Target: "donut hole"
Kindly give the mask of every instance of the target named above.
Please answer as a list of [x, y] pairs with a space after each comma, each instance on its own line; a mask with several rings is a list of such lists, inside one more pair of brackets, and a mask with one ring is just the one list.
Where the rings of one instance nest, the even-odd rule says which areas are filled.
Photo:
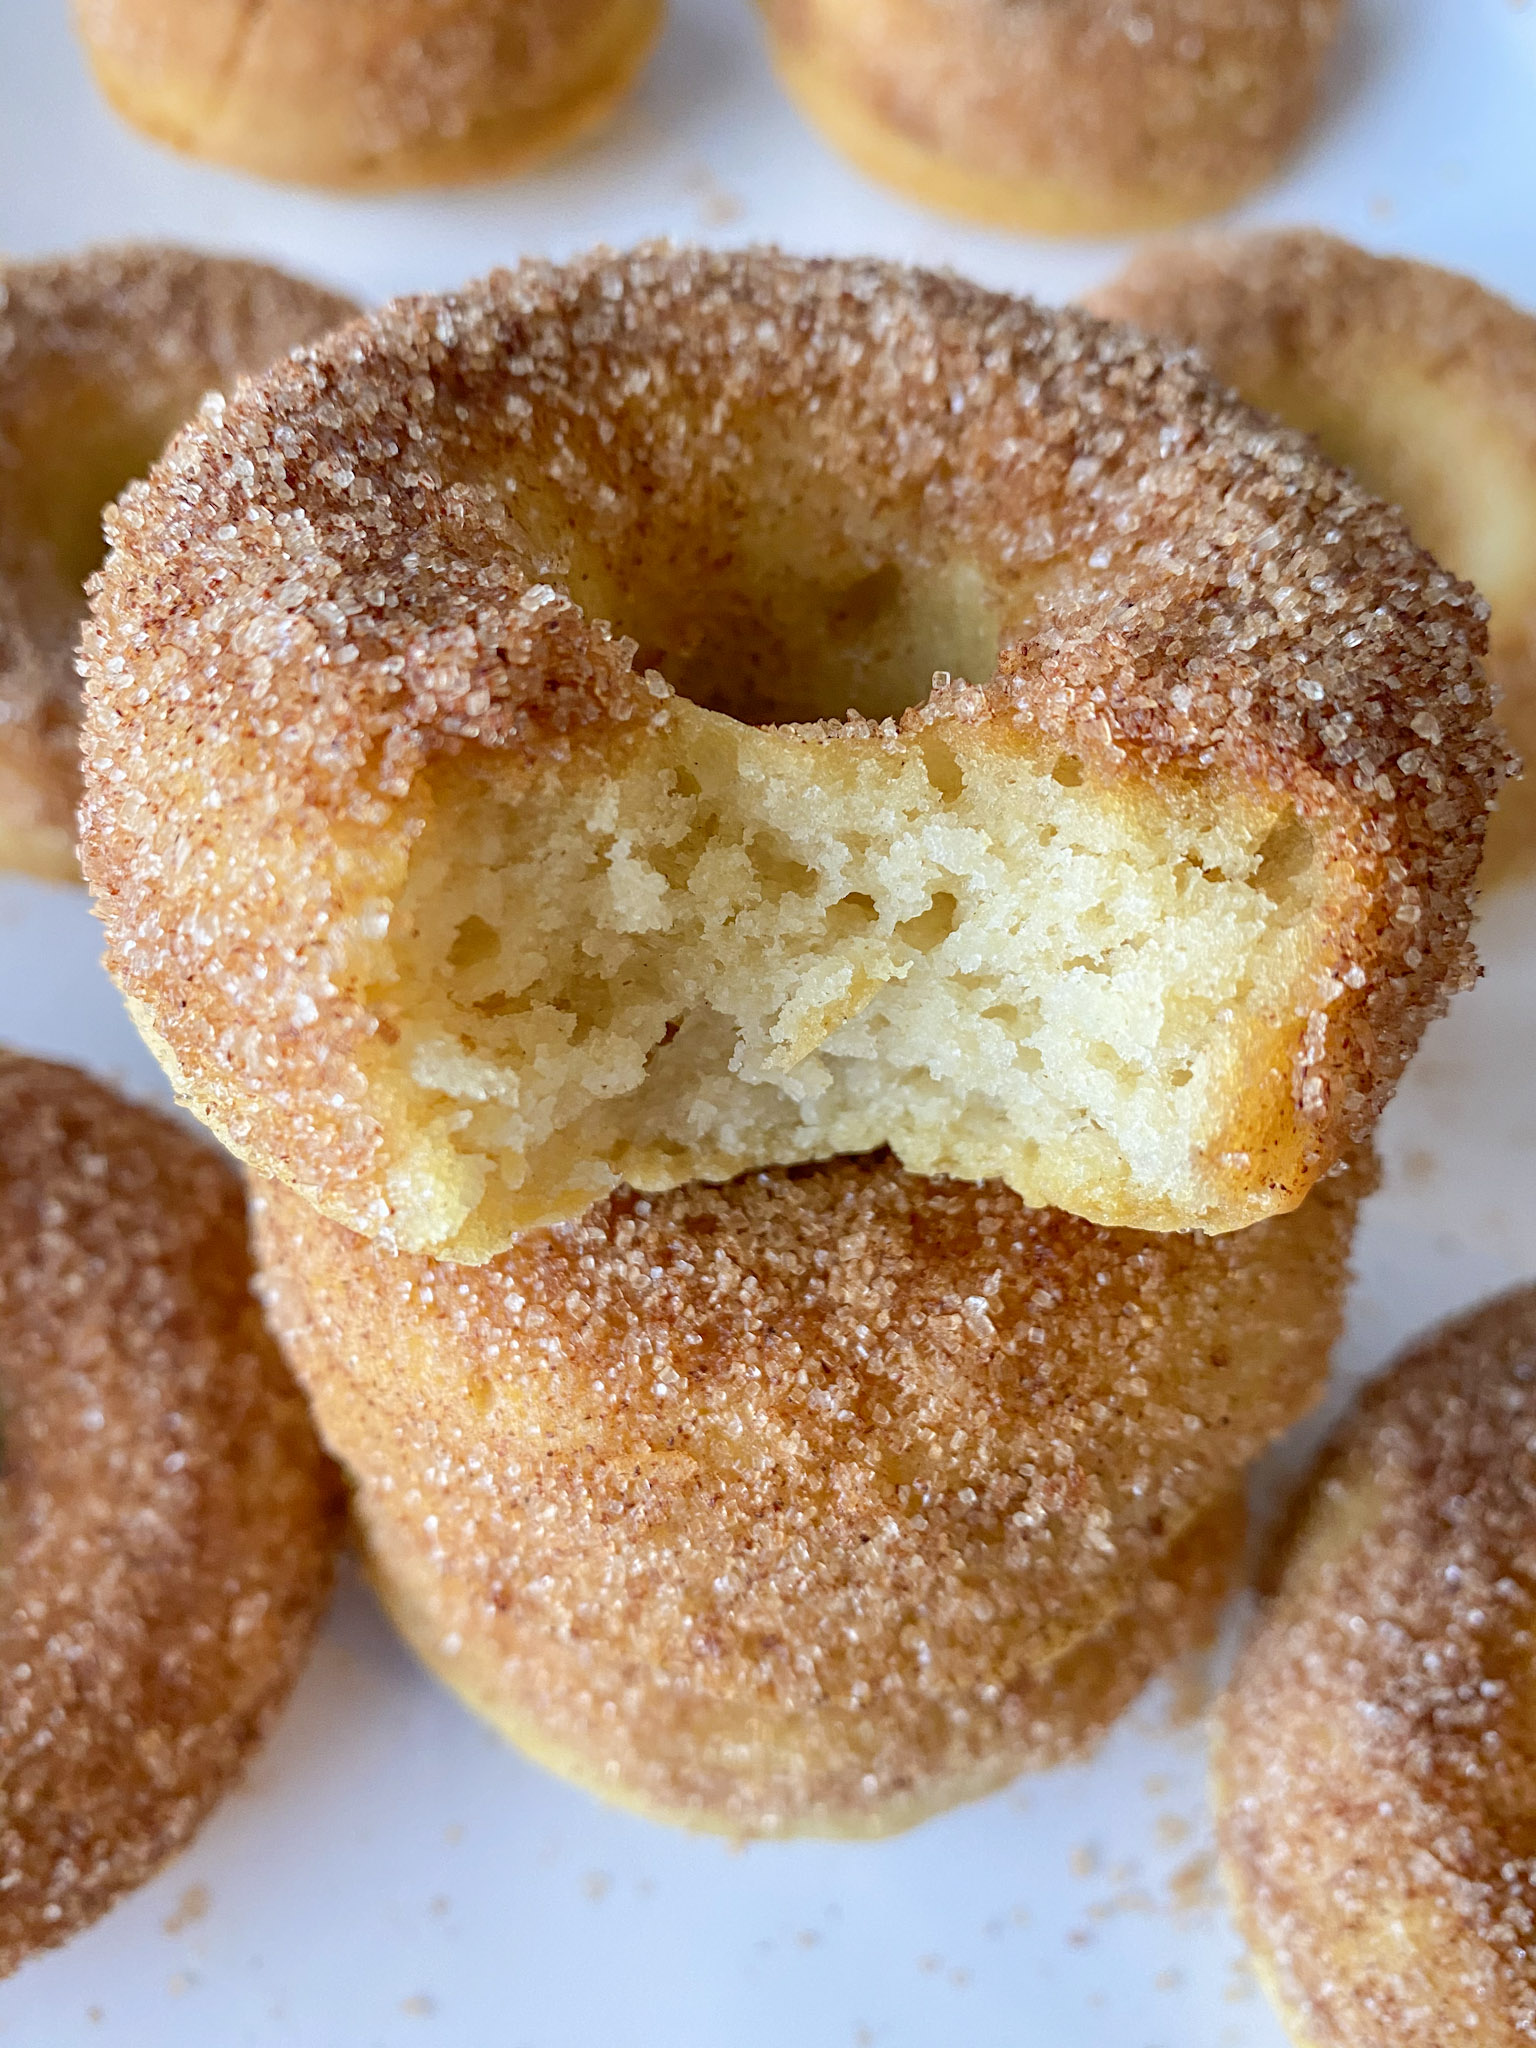
[[928, 699], [936, 673], [987, 683], [996, 666], [1000, 635], [997, 611], [979, 571], [962, 562], [939, 567], [918, 559], [872, 558], [873, 548], [858, 552], [842, 538], [840, 520], [831, 516], [808, 529], [825, 547], [819, 558], [807, 559], [805, 537], [743, 532], [712, 546], [653, 540], [647, 549], [631, 543], [606, 557], [575, 561], [563, 581], [581, 607], [637, 643], [636, 668], [658, 671], [679, 695], [748, 724], [761, 726], [844, 719], [849, 713], [876, 721], [895, 717]]
[[71, 645], [78, 636], [85, 583], [105, 558], [103, 512], [131, 481], [146, 474], [185, 413], [185, 405], [139, 410], [119, 393], [79, 385], [41, 409], [12, 433], [17, 462], [5, 496], [15, 499], [15, 532], [31, 537], [30, 575], [17, 579], [17, 597], [30, 627], [46, 645], [63, 636]]
[[972, 1178], [982, 1148], [1026, 1201], [1074, 1208], [1100, 1222], [1171, 1228], [1167, 1198], [1193, 1205], [1213, 1154], [1251, 1172], [1268, 1134], [1226, 1128], [1233, 1070], [1269, 1073], [1288, 1102], [1296, 1017], [1307, 1015], [1335, 909], [1317, 833], [1288, 800], [1211, 776], [1104, 787], [1084, 760], [986, 725], [900, 732], [754, 725], [675, 698], [660, 728], [517, 766], [471, 751], [425, 771], [421, 825], [390, 920], [386, 970], [368, 990], [407, 1135], [389, 1190], [401, 1242], [454, 1244], [457, 1257], [488, 1257], [513, 1231], [579, 1212], [620, 1181], [645, 1190], [890, 1145], [913, 1170]]

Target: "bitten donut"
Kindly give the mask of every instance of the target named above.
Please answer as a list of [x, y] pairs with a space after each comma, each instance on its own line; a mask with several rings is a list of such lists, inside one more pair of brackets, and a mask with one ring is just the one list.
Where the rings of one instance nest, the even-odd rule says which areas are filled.
[[1209, 1609], [1229, 1557], [1230, 1495], [1248, 1461], [1319, 1395], [1336, 1329], [1362, 1169], [1326, 1180], [1298, 1212], [1223, 1238], [1114, 1232], [1026, 1206], [1006, 1188], [919, 1179], [882, 1155], [643, 1196], [621, 1190], [576, 1223], [522, 1237], [494, 1262], [472, 1268], [392, 1253], [328, 1220], [273, 1183], [255, 1205], [265, 1300], [329, 1444], [353, 1473], [356, 1509], [387, 1598], [427, 1660], [524, 1748], [594, 1790], [667, 1819], [734, 1832], [884, 1833], [1087, 1741]]
[[[1414, 261], [1376, 256], [1313, 229], [1196, 240], [1147, 252], [1094, 301], [1096, 310], [1199, 347], [1216, 370], [1248, 399], [1314, 435], [1327, 453], [1404, 512], [1415, 534], [1440, 560], [1473, 582], [1491, 604], [1489, 674], [1502, 692], [1500, 714], [1518, 753], [1536, 762], [1536, 319], [1463, 277]], [[1529, 775], [1506, 792], [1490, 832], [1482, 879], [1488, 883], [1536, 863], [1536, 780]]]
[[1512, 2048], [1536, 2037], [1536, 1661], [1536, 1288], [1488, 1305], [1425, 1342], [1372, 1390], [1309, 1486], [1278, 1564], [1278, 1590], [1219, 1710], [1215, 1786], [1225, 1867], [1242, 1925], [1294, 2039], [1305, 2048]]
[[130, 478], [146, 470], [168, 437], [212, 387], [220, 388], [350, 316], [348, 301], [262, 266], [157, 246], [124, 246], [34, 262], [0, 262], [0, 866], [58, 879], [76, 878], [75, 815], [78, 797], [78, 684], [74, 659], [85, 601], [81, 585], [102, 556], [101, 510]]
[[365, 1235], [471, 1262], [625, 1184], [651, 1190], [890, 1145], [912, 1170], [1005, 1180], [1026, 1200], [1118, 1226], [1231, 1230], [1293, 1206], [1373, 1121], [1427, 1020], [1471, 971], [1468, 896], [1504, 755], [1490, 722], [1478, 601], [1412, 545], [1398, 517], [1188, 363], [1099, 323], [884, 265], [657, 249], [499, 274], [459, 295], [397, 303], [197, 421], [112, 518], [113, 550], [94, 590], [85, 853], [113, 971], [184, 1101], [250, 1163]]
[[238, 1775], [294, 1684], [326, 1601], [344, 1521], [341, 1489], [253, 1302], [243, 1194], [231, 1167], [175, 1123], [124, 1101], [74, 1070], [0, 1052], [0, 1914], [0, 1975], [86, 1926], [183, 1846]]
[[603, 120], [629, 89], [662, 26], [663, 0], [262, 0], [75, 0], [75, 17], [99, 85], [116, 110], [141, 130], [183, 152], [270, 179], [325, 188], [383, 190], [491, 177], [526, 168]]
[[1224, 209], [1275, 172], [1296, 144], [1314, 112], [1322, 69], [1342, 16], [1342, 0], [760, 0], [778, 70], [794, 99], [829, 140], [869, 174], [918, 200], [987, 223], [1043, 234], [1126, 234]]

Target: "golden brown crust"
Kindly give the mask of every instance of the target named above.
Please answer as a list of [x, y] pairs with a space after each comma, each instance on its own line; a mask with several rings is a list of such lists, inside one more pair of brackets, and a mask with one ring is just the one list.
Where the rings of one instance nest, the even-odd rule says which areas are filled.
[[1270, 175], [1294, 146], [1314, 111], [1320, 74], [1342, 16], [1339, 0], [945, 0], [759, 0], [784, 82], [811, 118], [864, 169], [929, 203], [994, 223], [1049, 233], [1125, 233], [1165, 226], [1222, 208]]
[[1040, 1673], [1131, 1606], [1173, 1542], [1230, 1490], [1243, 1465], [1318, 1396], [1336, 1331], [1361, 1171], [1326, 1182], [1297, 1213], [1219, 1239], [1110, 1231], [1023, 1204], [1008, 1189], [906, 1175], [887, 1156], [769, 1173], [644, 1199], [627, 1191], [475, 1268], [388, 1253], [269, 1183], [255, 1206], [266, 1299], [329, 1442], [353, 1471], [360, 1520], [415, 1637], [460, 1638], [459, 1682], [539, 1751], [646, 1808], [741, 1830], [819, 1826], [943, 1802], [942, 1785], [1029, 1755]]
[[1021, 1673], [1004, 1693], [957, 1714], [934, 1702], [910, 1715], [898, 1741], [860, 1699], [821, 1702], [813, 1724], [799, 1723], [788, 1745], [766, 1719], [744, 1736], [740, 1720], [685, 1692], [667, 1700], [671, 1756], [634, 1758], [614, 1768], [612, 1736], [600, 1749], [583, 1741], [589, 1730], [529, 1714], [521, 1688], [508, 1688], [503, 1631], [465, 1628], [463, 1606], [443, 1576], [429, 1544], [373, 1521], [376, 1544], [369, 1557], [374, 1583], [393, 1620], [429, 1669], [504, 1737], [532, 1759], [596, 1796], [665, 1823], [739, 1839], [756, 1835], [873, 1839], [903, 1831], [954, 1807], [999, 1791], [1021, 1774], [1087, 1758], [1154, 1676], [1176, 1658], [1208, 1646], [1241, 1569], [1247, 1513], [1240, 1488], [1199, 1517], [1152, 1562], [1126, 1608], [1040, 1673]]
[[1428, 1019], [1473, 971], [1466, 934], [1480, 832], [1503, 760], [1489, 726], [1477, 602], [1410, 543], [1398, 519], [1320, 460], [1301, 438], [1258, 420], [1188, 362], [1097, 323], [885, 265], [657, 250], [499, 274], [457, 296], [398, 302], [201, 418], [119, 509], [89, 631], [87, 859], [115, 973], [187, 1102], [247, 1160], [365, 1233], [389, 1229], [384, 1147], [363, 1056], [379, 1022], [362, 999], [418, 820], [412, 793], [422, 768], [450, 754], [548, 756], [576, 732], [606, 738], [668, 719], [672, 693], [563, 590], [570, 535], [541, 527], [510, 483], [555, 477], [568, 528], [655, 552], [686, 519], [713, 533], [752, 512], [763, 432], [799, 464], [799, 490], [843, 492], [907, 543], [973, 563], [1014, 590], [995, 675], [982, 687], [942, 680], [894, 729], [857, 719], [810, 728], [818, 744], [897, 744], [965, 726], [1066, 748], [1106, 780], [1211, 775], [1288, 797], [1354, 895], [1292, 1065], [1272, 1162], [1260, 1147], [1241, 1197], [1284, 1207], [1371, 1125]]
[[493, 176], [526, 167], [601, 121], [628, 90], [662, 26], [663, 0], [324, 0], [75, 0], [75, 17], [101, 88], [125, 118], [176, 149], [279, 181], [350, 190], [385, 190]]
[[1440, 2048], [1461, 2040], [1487, 2048], [1529, 2041], [1536, 2032], [1536, 1873], [1530, 1857], [1536, 1818], [1536, 1693], [1530, 1652], [1536, 1623], [1536, 1289], [1492, 1303], [1426, 1341], [1369, 1392], [1298, 1504], [1275, 1596], [1220, 1708], [1216, 1782], [1224, 1857], [1244, 1928], [1290, 2022], [1314, 2048]]
[[252, 1299], [241, 1186], [226, 1162], [176, 1124], [125, 1102], [75, 1070], [0, 1053], [0, 1740], [0, 1974], [86, 1926], [184, 1844], [237, 1775], [296, 1680], [328, 1594], [344, 1517], [340, 1488]]
[[[1418, 538], [1458, 573], [1477, 583], [1491, 603], [1489, 670], [1502, 696], [1501, 715], [1518, 754], [1536, 759], [1536, 449], [1536, 319], [1468, 278], [1419, 262], [1373, 254], [1312, 228], [1205, 237], [1145, 250], [1089, 302], [1094, 311], [1197, 347], [1220, 375], [1246, 397], [1310, 432], [1370, 488], [1401, 505]], [[1506, 792], [1490, 834], [1485, 885], [1536, 860], [1536, 783], [1529, 777]], [[1427, 413], [1446, 407], [1445, 425]]]
[[75, 876], [79, 695], [74, 659], [85, 602], [80, 584], [101, 556], [100, 510], [130, 477], [143, 471], [208, 390], [265, 367], [276, 355], [340, 322], [356, 310], [341, 297], [257, 264], [159, 246], [122, 244], [68, 257], [0, 264], [0, 864], [67, 880]]

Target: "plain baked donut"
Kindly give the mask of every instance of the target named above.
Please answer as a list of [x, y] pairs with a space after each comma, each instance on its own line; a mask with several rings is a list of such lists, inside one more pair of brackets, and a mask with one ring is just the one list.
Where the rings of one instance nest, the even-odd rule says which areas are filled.
[[110, 102], [130, 123], [183, 152], [282, 182], [349, 190], [384, 190], [483, 178], [525, 169], [602, 121], [631, 87], [664, 19], [662, 0], [267, 0], [255, 8], [246, 0], [75, 0], [75, 17], [98, 82]]
[[296, 1681], [328, 1595], [345, 1516], [341, 1488], [253, 1302], [243, 1192], [230, 1165], [176, 1123], [126, 1102], [75, 1070], [0, 1052], [0, 1381], [4, 1434], [0, 1471], [0, 1975], [87, 1925], [184, 1845], [240, 1772]]
[[[1098, 311], [1198, 347], [1218, 372], [1249, 400], [1314, 435], [1326, 452], [1404, 513], [1417, 537], [1442, 561], [1475, 584], [1491, 605], [1489, 671], [1503, 698], [1499, 711], [1518, 753], [1536, 761], [1536, 319], [1466, 278], [1416, 261], [1377, 256], [1313, 229], [1210, 238], [1148, 251], [1091, 302]], [[1536, 861], [1536, 779], [1508, 789], [1491, 827], [1481, 880], [1491, 883]]]
[[1503, 755], [1489, 721], [1477, 601], [1412, 545], [1398, 517], [1180, 358], [1090, 320], [884, 265], [660, 250], [500, 274], [458, 295], [397, 303], [198, 421], [116, 513], [86, 646], [91, 710], [85, 856], [115, 975], [183, 1099], [245, 1160], [365, 1235], [473, 1261], [625, 1184], [653, 1189], [890, 1144], [912, 1170], [1005, 1180], [1030, 1202], [1129, 1227], [1234, 1229], [1291, 1206], [1372, 1122], [1428, 1019], [1469, 972], [1468, 896]]
[[794, 99], [829, 140], [869, 174], [924, 203], [995, 225], [1048, 234], [1125, 234], [1171, 224], [1225, 208], [1274, 173], [1295, 146], [1315, 109], [1321, 71], [1342, 15], [1342, 0], [760, 0], [778, 70]]
[[1137, 1689], [1220, 1580], [1241, 1469], [1321, 1393], [1336, 1331], [1363, 1168], [1325, 1181], [1298, 1212], [1222, 1238], [1117, 1232], [1026, 1206], [1006, 1188], [920, 1179], [881, 1155], [642, 1196], [622, 1190], [575, 1223], [524, 1236], [493, 1262], [472, 1268], [388, 1252], [269, 1183], [255, 1203], [264, 1299], [329, 1444], [353, 1474], [356, 1511], [387, 1599], [426, 1658], [524, 1748], [600, 1793], [676, 1821], [734, 1832], [886, 1832], [1086, 1741]]
[[85, 602], [81, 586], [103, 552], [101, 511], [129, 479], [147, 469], [169, 436], [212, 387], [224, 388], [355, 311], [346, 300], [260, 265], [149, 245], [100, 248], [72, 257], [0, 264], [0, 866], [58, 879], [75, 879], [79, 688], [74, 659]]
[[1515, 2048], [1536, 2036], [1536, 1662], [1536, 1288], [1487, 1305], [1429, 1339], [1370, 1390], [1307, 1489], [1279, 1559], [1275, 1595], [1220, 1707], [1214, 1779], [1224, 1864], [1243, 1930], [1296, 2043], [1312, 2048]]

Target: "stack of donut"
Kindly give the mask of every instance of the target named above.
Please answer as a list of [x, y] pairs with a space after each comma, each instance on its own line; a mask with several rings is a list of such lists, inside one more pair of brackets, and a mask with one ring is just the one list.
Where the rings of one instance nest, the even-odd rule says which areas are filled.
[[1505, 754], [1491, 722], [1480, 603], [1413, 543], [1399, 516], [1177, 352], [1100, 323], [884, 265], [654, 249], [501, 273], [458, 294], [399, 302], [274, 368], [189, 426], [114, 511], [87, 632], [82, 854], [118, 982], [181, 1097], [257, 1175], [265, 1299], [329, 1444], [352, 1474], [356, 1515], [382, 1595], [426, 1660], [520, 1746], [610, 1799], [730, 1833], [881, 1833], [1088, 1745], [1163, 1660], [1202, 1637], [1234, 1567], [1244, 1466], [1321, 1390], [1375, 1119], [1429, 1019], [1471, 974], [1470, 893]]

